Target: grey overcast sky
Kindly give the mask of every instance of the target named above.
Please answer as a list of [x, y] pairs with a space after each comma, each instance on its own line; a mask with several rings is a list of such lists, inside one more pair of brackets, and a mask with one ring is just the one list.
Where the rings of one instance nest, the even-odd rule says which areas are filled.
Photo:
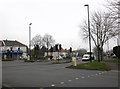
[[[4, 39], [13, 40], [17, 40], [27, 45], [28, 45], [29, 41], [28, 42], [29, 32], [29, 23], [32, 23], [31, 29], [32, 34], [31, 32], [32, 37], [33, 37], [38, 34], [39, 34], [42, 36], [43, 36], [47, 33], [51, 35], [52, 35], [56, 42], [57, 43], [61, 43], [63, 48], [67, 48], [67, 49], [71, 46], [74, 48], [72, 49], [84, 48], [88, 49], [89, 48], [88, 44], [88, 40], [84, 41], [82, 36], [82, 32], [80, 28], [80, 24], [81, 26], [84, 19], [88, 20], [87, 19], [87, 8], [83, 6], [85, 5], [83, 4], [89, 4], [90, 8], [90, 14], [95, 11], [103, 11], [106, 9], [104, 5], [106, 5], [106, 0], [0, 0], [0, 40], [6, 40]], [[110, 45], [111, 48], [117, 44], [115, 39], [113, 39]]]

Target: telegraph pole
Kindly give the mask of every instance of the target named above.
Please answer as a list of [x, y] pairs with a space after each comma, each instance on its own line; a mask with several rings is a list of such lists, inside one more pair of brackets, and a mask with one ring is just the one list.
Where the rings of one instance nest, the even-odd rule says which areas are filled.
[[90, 26], [89, 13], [89, 6], [90, 5], [86, 4], [83, 6], [87, 6], [88, 16], [88, 25], [89, 37], [89, 43], [90, 55], [90, 62], [92, 62], [91, 55], [91, 37]]
[[30, 23], [29, 26], [29, 49], [30, 61], [31, 59], [31, 27], [32, 23]]

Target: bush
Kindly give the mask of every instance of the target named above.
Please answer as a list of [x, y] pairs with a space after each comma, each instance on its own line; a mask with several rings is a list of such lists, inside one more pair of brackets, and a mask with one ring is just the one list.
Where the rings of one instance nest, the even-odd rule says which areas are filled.
[[113, 53], [119, 58], [120, 58], [120, 46], [115, 46], [113, 49]]

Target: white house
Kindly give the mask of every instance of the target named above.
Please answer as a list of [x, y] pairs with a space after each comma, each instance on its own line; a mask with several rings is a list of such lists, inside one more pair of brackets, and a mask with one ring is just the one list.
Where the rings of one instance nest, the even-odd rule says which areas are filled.
[[[48, 51], [48, 56], [58, 57], [59, 56], [65, 57], [68, 56], [69, 52], [70, 51], [62, 48], [59, 52], [54, 50], [53, 52]], [[47, 52], [45, 52], [45, 58], [47, 56]]]

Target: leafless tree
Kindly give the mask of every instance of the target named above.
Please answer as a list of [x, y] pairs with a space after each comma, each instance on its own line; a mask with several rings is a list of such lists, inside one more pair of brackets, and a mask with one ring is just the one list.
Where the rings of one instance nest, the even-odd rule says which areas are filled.
[[43, 38], [44, 45], [46, 46], [47, 50], [47, 57], [48, 55], [48, 49], [52, 46], [54, 45], [55, 41], [51, 35], [47, 34], [45, 34]]
[[[120, 30], [120, 0], [111, 0], [113, 1], [108, 1], [108, 6], [107, 7], [110, 12], [112, 15], [111, 19], [116, 19], [118, 21], [116, 21], [118, 25], [118, 29]], [[118, 35], [118, 39], [117, 42], [118, 40], [118, 45], [120, 45], [120, 32]]]
[[118, 18], [118, 16], [120, 13], [120, 0], [116, 0], [108, 1], [110, 0], [106, 1], [108, 2], [108, 5], [106, 6], [114, 18]]
[[[116, 23], [116, 19], [111, 19], [111, 13], [106, 13], [94, 12], [96, 13], [92, 14], [90, 21], [91, 30], [91, 34], [90, 35], [94, 43], [98, 50], [98, 59], [99, 61], [103, 59], [102, 57], [103, 47], [103, 46], [106, 42], [108, 40], [116, 36], [117, 34], [118, 36], [119, 30], [117, 28]], [[85, 21], [82, 27], [83, 32], [85, 33], [83, 35], [86, 39], [88, 36], [88, 29], [86, 21]]]
[[36, 35], [36, 36], [32, 38], [31, 43], [32, 46], [40, 45], [39, 46], [40, 49], [43, 45], [42, 35], [41, 37], [41, 35]]

